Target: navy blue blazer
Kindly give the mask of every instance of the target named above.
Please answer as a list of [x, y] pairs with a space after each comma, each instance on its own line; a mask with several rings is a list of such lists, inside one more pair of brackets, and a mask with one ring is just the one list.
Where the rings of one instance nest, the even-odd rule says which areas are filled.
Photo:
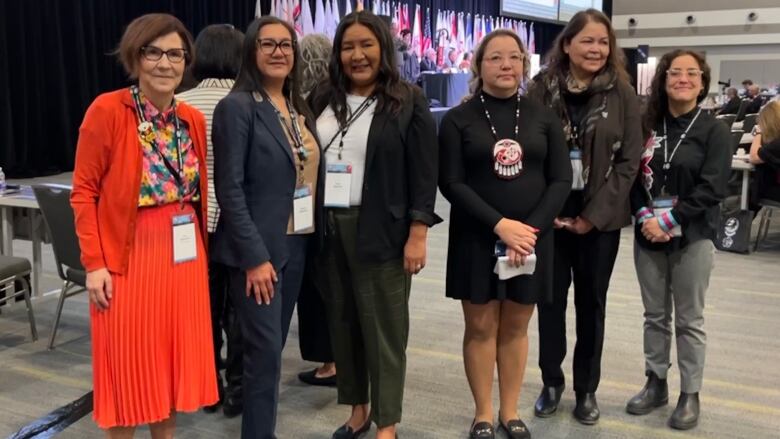
[[[276, 271], [282, 269], [289, 258], [286, 242], [287, 228], [293, 205], [293, 195], [296, 184], [296, 171], [292, 148], [271, 103], [249, 92], [237, 91], [229, 94], [218, 103], [213, 113], [212, 140], [214, 151], [214, 176], [215, 190], [221, 213], [211, 250], [211, 259], [222, 264], [247, 270], [270, 260]], [[320, 199], [323, 193], [324, 175], [324, 160], [320, 160], [316, 193]], [[323, 228], [321, 201], [315, 203], [315, 228], [319, 234]], [[316, 139], [313, 121], [307, 119], [306, 124]]]

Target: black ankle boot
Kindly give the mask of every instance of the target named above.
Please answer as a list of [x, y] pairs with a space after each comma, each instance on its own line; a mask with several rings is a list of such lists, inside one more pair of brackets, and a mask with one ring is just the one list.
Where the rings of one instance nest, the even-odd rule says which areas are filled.
[[666, 379], [660, 379], [653, 371], [646, 372], [648, 377], [646, 383], [642, 390], [627, 402], [626, 411], [631, 414], [638, 415], [644, 415], [649, 413], [654, 409], [668, 404], [668, 388]]
[[670, 427], [680, 430], [687, 430], [696, 426], [698, 422], [700, 410], [699, 393], [681, 393], [676, 407], [669, 420]]
[[543, 418], [552, 416], [556, 411], [564, 389], [564, 385], [558, 386], [544, 386], [535, 404], [534, 410], [535, 416]]
[[596, 424], [600, 416], [600, 412], [596, 398], [595, 393], [576, 392], [576, 405], [572, 415], [581, 423], [585, 425], [592, 425]]

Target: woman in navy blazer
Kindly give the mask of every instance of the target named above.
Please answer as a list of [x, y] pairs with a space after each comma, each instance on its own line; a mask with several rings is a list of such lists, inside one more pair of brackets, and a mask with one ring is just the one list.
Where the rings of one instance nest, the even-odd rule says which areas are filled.
[[308, 246], [315, 242], [310, 237], [321, 230], [316, 200], [322, 192], [323, 172], [320, 152], [308, 110], [299, 92], [299, 55], [295, 31], [290, 25], [274, 17], [262, 17], [249, 25], [243, 46], [242, 67], [233, 89], [217, 106], [214, 113], [212, 141], [214, 145], [216, 194], [222, 212], [216, 232], [211, 258], [229, 267], [229, 288], [236, 304], [245, 344], [243, 390], [245, 416], [242, 421], [242, 438], [274, 438], [282, 350], [302, 280]]

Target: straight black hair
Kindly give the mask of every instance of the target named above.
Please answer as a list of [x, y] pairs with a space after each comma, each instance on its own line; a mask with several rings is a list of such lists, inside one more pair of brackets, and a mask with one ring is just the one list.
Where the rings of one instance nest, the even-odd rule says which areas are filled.
[[229, 24], [214, 24], [206, 27], [199, 33], [195, 41], [195, 48], [198, 55], [192, 67], [192, 75], [198, 82], [207, 78], [230, 79], [236, 79], [241, 63], [241, 51], [244, 34]]

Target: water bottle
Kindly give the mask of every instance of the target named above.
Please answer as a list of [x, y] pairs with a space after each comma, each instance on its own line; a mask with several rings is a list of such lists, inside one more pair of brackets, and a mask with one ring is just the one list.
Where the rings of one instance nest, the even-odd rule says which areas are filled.
[[0, 168], [0, 195], [1, 195], [5, 192], [6, 186], [5, 175], [1, 167]]

